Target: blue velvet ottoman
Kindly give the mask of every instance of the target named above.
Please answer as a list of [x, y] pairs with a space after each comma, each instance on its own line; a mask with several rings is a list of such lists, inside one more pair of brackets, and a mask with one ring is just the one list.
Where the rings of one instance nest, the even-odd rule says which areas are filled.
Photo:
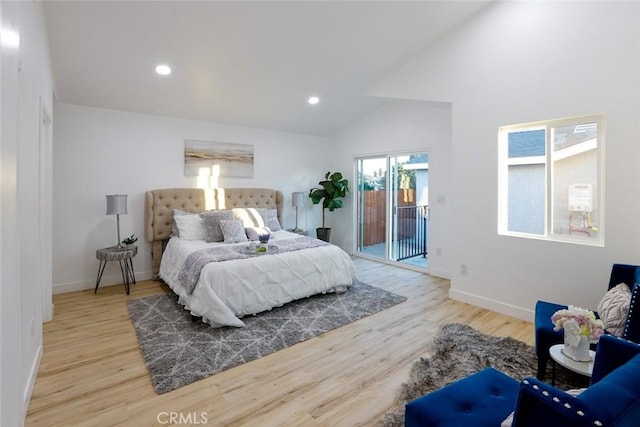
[[405, 408], [405, 427], [460, 427], [464, 426], [483, 427], [497, 427], [515, 409], [519, 386], [519, 382], [493, 368], [486, 368], [481, 371], [451, 384], [441, 389], [419, 398], [407, 404]]

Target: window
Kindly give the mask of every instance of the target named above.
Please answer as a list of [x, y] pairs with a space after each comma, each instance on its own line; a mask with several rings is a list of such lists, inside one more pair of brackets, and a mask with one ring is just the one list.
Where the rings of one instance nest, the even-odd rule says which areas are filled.
[[604, 125], [604, 115], [590, 116], [500, 127], [499, 132], [499, 234], [599, 245], [603, 244], [603, 211], [601, 202], [603, 198], [602, 169]]

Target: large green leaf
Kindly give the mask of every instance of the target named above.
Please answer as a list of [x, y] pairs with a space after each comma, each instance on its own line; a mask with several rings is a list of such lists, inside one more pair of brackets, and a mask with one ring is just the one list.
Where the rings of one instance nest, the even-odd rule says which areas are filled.
[[343, 201], [339, 199], [346, 197], [349, 191], [349, 183], [340, 172], [327, 172], [325, 175], [325, 179], [319, 182], [318, 184], [321, 188], [312, 188], [309, 193], [309, 196], [314, 204], [319, 204], [322, 200], [323, 210], [323, 228], [324, 226], [324, 209], [328, 209], [330, 211], [344, 207]]

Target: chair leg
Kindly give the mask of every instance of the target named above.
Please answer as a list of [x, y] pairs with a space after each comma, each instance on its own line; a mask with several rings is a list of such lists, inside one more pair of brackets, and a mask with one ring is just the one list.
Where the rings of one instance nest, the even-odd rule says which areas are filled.
[[538, 358], [537, 374], [536, 376], [538, 380], [543, 381], [545, 377], [548, 358], [542, 358]]

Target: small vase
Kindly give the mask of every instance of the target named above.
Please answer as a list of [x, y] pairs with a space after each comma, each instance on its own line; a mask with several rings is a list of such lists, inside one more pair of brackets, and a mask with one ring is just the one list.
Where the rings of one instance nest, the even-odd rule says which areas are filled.
[[589, 341], [588, 337], [584, 336], [580, 336], [580, 340], [578, 346], [573, 346], [567, 343], [565, 336], [565, 341], [563, 351], [564, 355], [574, 360], [574, 361], [585, 362], [591, 361]]

